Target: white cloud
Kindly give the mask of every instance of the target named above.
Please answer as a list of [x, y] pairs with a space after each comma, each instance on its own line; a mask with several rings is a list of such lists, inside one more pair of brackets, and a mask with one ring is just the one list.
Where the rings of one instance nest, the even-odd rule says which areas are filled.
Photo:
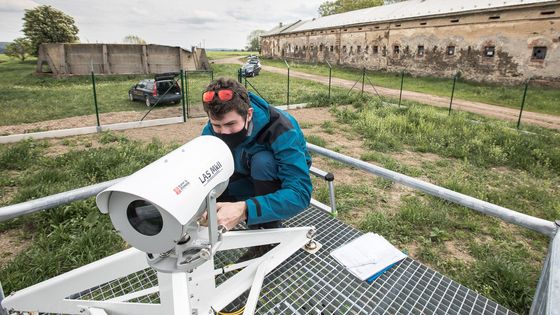
[[0, 3], [0, 12], [18, 12], [16, 13], [22, 12], [26, 9], [30, 9], [38, 5], [35, 1], [27, 0], [1, 0]]
[[270, 1], [256, 0], [220, 0], [204, 1], [182, 0], [99, 0], [95, 1], [87, 0], [0, 0], [0, 41], [10, 41], [22, 35], [19, 31], [22, 25], [21, 20], [25, 8], [46, 4], [58, 9], [73, 17], [80, 31], [79, 35], [81, 42], [105, 42], [110, 43], [121, 42], [126, 35], [136, 35], [151, 43], [179, 46], [186, 48], [203, 42], [206, 47], [235, 48], [243, 48], [246, 44], [246, 37], [252, 30], [259, 29], [268, 30], [274, 27], [280, 22], [288, 23], [301, 19], [309, 19], [317, 16], [317, 8], [325, 0], [310, 0], [303, 2], [296, 0]]

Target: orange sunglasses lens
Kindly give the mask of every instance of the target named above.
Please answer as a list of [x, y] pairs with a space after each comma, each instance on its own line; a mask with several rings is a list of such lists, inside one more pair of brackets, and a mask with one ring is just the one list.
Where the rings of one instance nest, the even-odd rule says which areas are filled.
[[203, 102], [207, 103], [213, 101], [213, 100], [216, 95], [217, 94], [220, 101], [225, 102], [230, 101], [233, 97], [233, 91], [229, 89], [222, 89], [224, 90], [219, 90], [216, 94], [216, 91], [207, 91], [203, 93]]

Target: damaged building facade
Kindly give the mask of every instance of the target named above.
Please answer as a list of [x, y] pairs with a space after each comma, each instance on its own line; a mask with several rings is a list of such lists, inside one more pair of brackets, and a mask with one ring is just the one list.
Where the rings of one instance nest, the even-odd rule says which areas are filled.
[[324, 62], [346, 66], [394, 72], [403, 71], [422, 76], [450, 77], [458, 73], [467, 80], [517, 84], [530, 78], [545, 85], [560, 87], [560, 1], [540, 0], [412, 0], [333, 15], [276, 27], [261, 37], [261, 54], [266, 57], [296, 60], [313, 63]]

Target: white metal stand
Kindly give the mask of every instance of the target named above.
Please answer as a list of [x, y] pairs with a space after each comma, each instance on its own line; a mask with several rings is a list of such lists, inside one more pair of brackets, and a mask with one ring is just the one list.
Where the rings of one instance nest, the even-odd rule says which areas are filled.
[[[278, 243], [270, 252], [248, 263], [246, 267], [220, 285], [216, 287], [213, 254], [210, 259], [190, 272], [158, 272], [158, 287], [143, 289], [102, 301], [69, 299], [69, 296], [129, 275], [149, 267], [144, 253], [134, 248], [129, 249], [16, 292], [2, 300], [2, 306], [9, 311], [18, 311], [72, 314], [103, 314], [116, 315], [133, 314], [137, 315], [168, 314], [213, 314], [214, 310], [221, 310], [248, 289], [255, 283], [250, 293], [248, 308], [244, 314], [250, 314], [254, 311], [264, 276], [271, 271], [308, 242], [315, 230], [311, 227], [299, 227], [263, 230], [231, 231], [223, 234], [218, 251]], [[159, 291], [160, 304], [138, 303], [127, 302], [130, 300], [151, 294]]]

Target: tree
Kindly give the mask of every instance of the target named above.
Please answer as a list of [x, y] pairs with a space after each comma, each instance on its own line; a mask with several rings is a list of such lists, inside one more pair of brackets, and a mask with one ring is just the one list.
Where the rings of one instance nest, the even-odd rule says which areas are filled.
[[37, 55], [40, 43], [58, 43], [75, 42], [79, 39], [77, 35], [79, 30], [75, 23], [74, 19], [63, 12], [48, 5], [42, 5], [32, 9], [25, 10], [23, 28], [23, 32], [30, 41], [33, 55]]
[[370, 7], [379, 6], [384, 4], [384, 0], [336, 0], [332, 1], [326, 1], [321, 4], [318, 9], [318, 13], [322, 16], [324, 16], [346, 12]]
[[18, 58], [22, 61], [25, 61], [26, 56], [32, 52], [32, 48], [31, 43], [28, 39], [24, 38], [18, 38], [13, 41], [13, 42], [8, 44], [5, 48], [4, 53], [5, 54], [9, 56]]
[[127, 35], [123, 40], [124, 43], [131, 44], [146, 44], [146, 41], [138, 36], [136, 35]]
[[264, 34], [266, 32], [263, 30], [254, 30], [248, 35], [247, 40], [248, 42], [246, 48], [247, 51], [260, 51], [261, 46], [260, 43], [260, 36]]

